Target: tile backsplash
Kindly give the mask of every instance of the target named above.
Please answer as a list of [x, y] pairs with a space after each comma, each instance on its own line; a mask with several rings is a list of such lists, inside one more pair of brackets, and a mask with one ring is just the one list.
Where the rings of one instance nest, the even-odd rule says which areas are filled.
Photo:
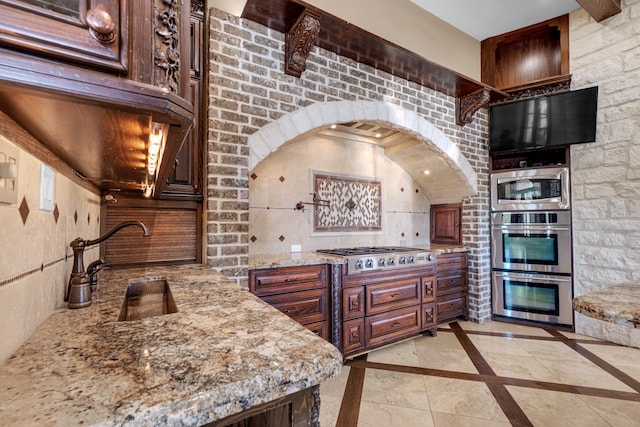
[[[272, 153], [253, 170], [249, 182], [249, 253], [290, 252], [292, 245], [300, 245], [303, 251], [339, 247], [385, 245], [421, 245], [429, 243], [429, 202], [406, 171], [386, 157], [382, 148], [371, 144], [326, 139], [321, 136], [313, 136], [308, 139], [285, 145]], [[304, 209], [295, 209], [298, 202], [312, 202], [314, 192], [317, 198], [330, 201], [329, 207], [305, 204]], [[365, 219], [348, 218], [349, 214], [381, 217]], [[330, 189], [317, 186], [329, 183]], [[318, 218], [324, 227], [318, 227]], [[357, 226], [365, 223], [372, 226]]]
[[[53, 311], [64, 306], [63, 298], [72, 264], [71, 250], [68, 244], [76, 237], [94, 238], [99, 235], [100, 205], [99, 196], [79, 186], [61, 174], [54, 172], [53, 210], [40, 210], [41, 161], [12, 142], [12, 134], [0, 134], [3, 144], [9, 144], [18, 152], [19, 160], [16, 203], [0, 203], [0, 338], [3, 344], [0, 348], [0, 362], [10, 356]], [[98, 257], [98, 247], [87, 250], [85, 262]]]

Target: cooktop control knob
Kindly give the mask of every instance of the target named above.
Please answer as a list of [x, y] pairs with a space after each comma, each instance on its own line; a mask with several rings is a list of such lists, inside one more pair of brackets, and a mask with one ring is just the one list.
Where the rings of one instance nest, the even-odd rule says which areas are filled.
[[385, 264], [385, 260], [384, 258], [380, 258], [378, 261], [378, 266], [383, 267]]
[[363, 268], [363, 264], [362, 260], [357, 260], [354, 265], [355, 268], [357, 269], [361, 269]]
[[373, 266], [374, 264], [372, 259], [367, 259], [365, 264], [366, 268], [373, 268]]
[[408, 255], [407, 262], [411, 264], [415, 262], [415, 257], [412, 255], [410, 255], [409, 257]]
[[406, 262], [406, 257], [404, 256], [400, 256], [399, 259], [399, 264], [405, 264]]
[[387, 262], [387, 265], [391, 266], [395, 265], [395, 258], [391, 257], [390, 257]]
[[427, 256], [427, 260], [429, 261], [433, 261], [434, 259], [434, 258], [433, 254], [428, 254]]

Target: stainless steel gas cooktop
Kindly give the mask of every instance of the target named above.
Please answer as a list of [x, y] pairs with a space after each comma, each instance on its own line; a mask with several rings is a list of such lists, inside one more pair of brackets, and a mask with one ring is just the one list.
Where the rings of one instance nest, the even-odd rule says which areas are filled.
[[347, 262], [347, 274], [352, 274], [365, 272], [398, 269], [435, 264], [435, 255], [426, 249], [407, 247], [385, 246], [378, 246], [376, 247], [358, 247], [346, 248], [324, 249], [317, 250], [317, 252], [340, 256], [344, 257]]

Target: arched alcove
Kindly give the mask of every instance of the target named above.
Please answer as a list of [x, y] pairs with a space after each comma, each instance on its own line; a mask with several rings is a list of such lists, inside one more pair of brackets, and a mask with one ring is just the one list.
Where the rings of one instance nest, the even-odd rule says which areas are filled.
[[[257, 164], [282, 145], [315, 132], [326, 132], [332, 124], [343, 123], [364, 122], [384, 125], [397, 131], [392, 139], [384, 140], [371, 139], [370, 142], [383, 146], [386, 155], [411, 175], [421, 187], [431, 203], [444, 203], [459, 202], [465, 198], [477, 194], [477, 176], [472, 167], [453, 141], [432, 123], [418, 114], [390, 103], [369, 101], [337, 101], [333, 102], [316, 103], [286, 115], [260, 129], [249, 137], [249, 169], [253, 170]], [[425, 169], [429, 169], [431, 173], [427, 177], [424, 173]]]

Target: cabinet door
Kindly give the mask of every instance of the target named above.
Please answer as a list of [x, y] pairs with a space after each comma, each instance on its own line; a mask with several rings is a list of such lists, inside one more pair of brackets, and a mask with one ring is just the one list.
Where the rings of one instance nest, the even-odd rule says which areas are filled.
[[113, 72], [122, 73], [127, 72], [128, 30], [128, 15], [126, 7], [126, 0], [71, 0], [67, 1], [53, 0], [46, 1], [26, 0], [0, 0], [0, 44], [18, 50], [25, 50], [33, 52], [40, 56], [48, 56], [72, 63], [77, 63]]
[[192, 198], [201, 199], [202, 191], [202, 173], [203, 165], [202, 156], [204, 143], [203, 139], [203, 96], [204, 92], [202, 81], [204, 66], [204, 32], [203, 17], [198, 14], [192, 14], [190, 21], [190, 66], [190, 91], [188, 99], [193, 105], [194, 117], [193, 126], [186, 138], [180, 151], [177, 156], [170, 174], [167, 180], [167, 185], [163, 193], [163, 197], [170, 198], [180, 195]]
[[359, 319], [343, 322], [343, 354], [348, 354], [365, 349], [364, 318]]
[[427, 276], [421, 278], [422, 286], [422, 302], [428, 302], [435, 301], [436, 293], [436, 276]]
[[364, 286], [359, 287], [343, 289], [343, 319], [346, 320], [364, 317], [365, 313], [364, 294], [365, 296]]
[[436, 302], [425, 304], [422, 305], [422, 328], [423, 330], [435, 328], [436, 324]]
[[430, 213], [430, 237], [431, 243], [461, 245], [461, 229], [460, 225], [461, 217], [461, 206], [458, 204], [446, 204], [442, 205], [432, 205]]

